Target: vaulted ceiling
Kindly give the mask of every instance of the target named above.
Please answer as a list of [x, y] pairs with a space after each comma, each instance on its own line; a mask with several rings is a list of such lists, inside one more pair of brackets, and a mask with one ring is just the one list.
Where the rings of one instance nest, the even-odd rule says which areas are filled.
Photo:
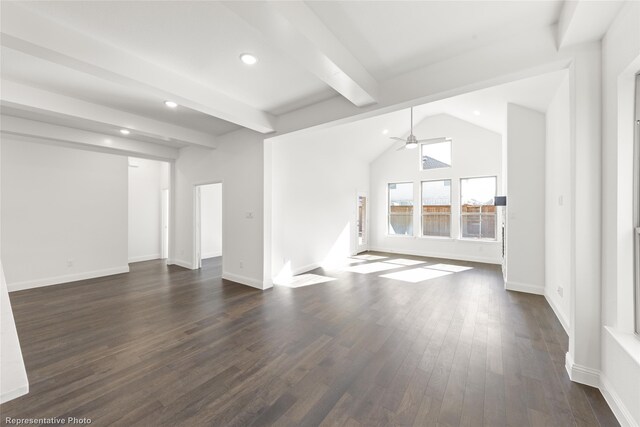
[[[559, 23], [558, 44], [596, 39], [607, 29], [592, 25], [595, 16], [599, 22], [613, 17], [618, 8], [610, 2], [567, 2], [553, 0], [512, 2], [490, 1], [368, 2], [334, 1], [256, 2], [176, 1], [67, 1], [1, 2], [1, 23], [2, 133], [16, 137], [62, 139], [80, 143], [89, 139], [99, 145], [106, 135], [113, 146], [135, 140], [146, 156], [175, 157], [178, 149], [190, 145], [215, 148], [217, 137], [242, 127], [266, 134], [279, 131], [280, 118], [318, 103], [342, 100], [357, 109], [371, 109], [379, 100], [382, 85], [413, 71], [514, 36]], [[258, 63], [250, 67], [238, 59], [243, 52], [257, 56]], [[167, 99], [179, 104], [172, 110], [163, 104]], [[38, 121], [39, 132], [31, 131], [30, 121]], [[120, 128], [131, 130], [125, 137], [119, 133]], [[153, 151], [156, 145], [164, 147], [162, 153]]]

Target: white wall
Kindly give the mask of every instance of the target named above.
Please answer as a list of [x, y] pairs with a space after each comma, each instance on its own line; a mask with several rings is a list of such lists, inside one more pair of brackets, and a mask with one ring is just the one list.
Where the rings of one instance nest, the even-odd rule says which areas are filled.
[[175, 165], [173, 177], [175, 200], [173, 215], [173, 242], [170, 262], [189, 268], [194, 268], [197, 264], [194, 253], [194, 185], [216, 182], [223, 182], [223, 277], [241, 283], [261, 289], [270, 285], [263, 282], [263, 166], [263, 135], [247, 130], [240, 130], [217, 138], [219, 145], [216, 150], [201, 149], [195, 147], [183, 148]]
[[201, 259], [222, 256], [222, 183], [201, 186], [201, 255]]
[[507, 104], [507, 182], [508, 187], [507, 198], [506, 241], [507, 289], [544, 294], [545, 256], [545, 132], [545, 114], [513, 104]]
[[633, 282], [632, 203], [633, 101], [634, 74], [640, 71], [640, 2], [626, 2], [602, 42], [603, 133], [602, 158], [602, 241], [602, 306], [601, 351], [602, 357], [600, 379], [603, 394], [623, 425], [640, 425], [640, 341], [633, 334]]
[[29, 385], [16, 328], [1, 261], [0, 263], [0, 359], [3, 363], [0, 363], [0, 403], [2, 403], [28, 393]]
[[161, 258], [162, 241], [161, 218], [161, 190], [167, 188], [169, 169], [168, 163], [158, 161], [129, 157], [128, 180], [128, 258], [129, 262], [137, 262]]
[[3, 139], [0, 146], [2, 151], [1, 166], [2, 182], [1, 255], [9, 291], [83, 279], [128, 271], [127, 254], [127, 163], [126, 157], [23, 141]]
[[356, 252], [356, 221], [358, 192], [367, 192], [369, 185], [369, 153], [365, 148], [367, 141], [366, 137], [339, 130], [321, 131], [307, 136], [271, 143], [272, 191], [272, 273], [274, 277], [296, 274], [324, 265], [331, 265]]
[[545, 274], [544, 283], [545, 287], [544, 294], [567, 332], [569, 331], [569, 322], [571, 294], [571, 228], [572, 224], [571, 209], [571, 150], [569, 77], [568, 72], [550, 103], [546, 113], [545, 177], [545, 235], [544, 256]]
[[[16, 328], [5, 278], [2, 262], [0, 259], [0, 374], [0, 404], [25, 394], [29, 392], [29, 385]], [[0, 158], [2, 153], [2, 145], [0, 145]], [[0, 241], [2, 240], [1, 235], [2, 227], [0, 227]], [[0, 174], [0, 187], [2, 181], [1, 172]], [[2, 202], [1, 197], [0, 200], [0, 213]]]
[[[422, 139], [447, 136], [452, 138], [452, 167], [422, 171], [419, 167], [420, 149], [396, 151], [397, 146], [392, 147], [371, 163], [371, 247], [376, 250], [445, 258], [493, 263], [501, 263], [500, 222], [498, 220], [498, 241], [490, 242], [458, 239], [460, 227], [459, 217], [460, 205], [460, 178], [482, 176], [497, 176], [498, 195], [502, 194], [502, 136], [496, 133], [447, 115], [439, 115], [426, 118], [414, 127], [414, 134]], [[452, 238], [415, 237], [420, 233], [420, 210], [419, 205], [421, 180], [452, 179]], [[414, 182], [414, 236], [387, 236], [387, 183], [407, 181]]]

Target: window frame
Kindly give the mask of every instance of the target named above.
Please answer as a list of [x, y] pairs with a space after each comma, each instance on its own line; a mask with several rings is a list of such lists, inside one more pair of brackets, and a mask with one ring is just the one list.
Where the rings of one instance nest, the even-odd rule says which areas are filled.
[[[463, 189], [462, 181], [466, 180], [486, 178], [494, 178], [494, 201], [497, 194], [498, 194], [497, 190], [498, 184], [498, 175], [487, 175], [485, 176], [481, 176], [463, 177], [459, 178], [459, 240], [464, 240], [486, 242], [496, 242], [499, 240], [498, 231], [498, 213], [497, 209], [492, 215], [495, 217], [494, 225], [495, 224], [495, 238], [469, 237], [463, 237], [463, 216], [478, 215], [478, 214], [463, 214], [463, 204], [462, 200], [463, 194], [462, 187]], [[482, 223], [482, 207], [479, 214], [480, 218], [480, 226]], [[483, 206], [496, 206], [495, 205], [480, 205]], [[479, 235], [483, 235], [481, 231]]]
[[[413, 224], [415, 215], [415, 183], [412, 181], [399, 181], [395, 182], [387, 182], [387, 214], [386, 235], [390, 237], [415, 237], [415, 232]], [[412, 188], [412, 205], [411, 224], [411, 234], [394, 234], [390, 233], [391, 223], [391, 206], [390, 185], [393, 184], [411, 184]]]
[[432, 145], [444, 143], [449, 143], [449, 151], [451, 159], [451, 163], [453, 163], [453, 157], [452, 153], [453, 149], [453, 140], [452, 139], [444, 141], [435, 143], [431, 143], [423, 142], [419, 144], [418, 154], [419, 166], [419, 171], [423, 172], [435, 170], [448, 169], [452, 168], [452, 164], [447, 165], [449, 166], [427, 169], [423, 168], [423, 156], [422, 149], [423, 151], [423, 146], [428, 145]]
[[[453, 179], [451, 178], [445, 178], [441, 179], [424, 180], [420, 181], [420, 232], [419, 237], [424, 238], [447, 239], [453, 238], [453, 229], [452, 225], [453, 221], [453, 193], [452, 189]], [[425, 183], [434, 182], [444, 182], [449, 180], [449, 205], [450, 209], [449, 216], [449, 236], [424, 235], [424, 219], [423, 190]], [[443, 215], [441, 214], [432, 214], [435, 215]]]
[[635, 96], [634, 119], [633, 178], [633, 223], [634, 257], [634, 331], [636, 336], [640, 338], [640, 193], [640, 97], [640, 74], [635, 75]]

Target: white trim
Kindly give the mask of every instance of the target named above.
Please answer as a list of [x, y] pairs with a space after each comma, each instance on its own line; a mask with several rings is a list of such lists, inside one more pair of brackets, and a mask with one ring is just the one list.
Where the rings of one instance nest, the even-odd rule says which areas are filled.
[[307, 272], [321, 267], [321, 263], [313, 263], [305, 266], [299, 267], [295, 269], [292, 269], [292, 274], [293, 276], [305, 273]]
[[506, 290], [522, 292], [539, 295], [544, 295], [544, 287], [539, 286], [520, 282], [506, 281], [505, 284], [505, 288]]
[[569, 334], [569, 325], [568, 321], [564, 315], [557, 306], [553, 300], [546, 291], [546, 288], [544, 294], [544, 295], [547, 302], [552, 309], [562, 326], [567, 334], [568, 336]]
[[591, 386], [592, 387], [599, 388], [600, 384], [600, 371], [598, 370], [581, 365], [575, 364], [572, 357], [568, 351], [565, 358], [565, 367], [571, 381]]
[[638, 427], [639, 425], [634, 420], [631, 414], [620, 398], [610, 382], [604, 374], [600, 374], [600, 390], [605, 400], [611, 409], [621, 426], [626, 427]]
[[157, 254], [144, 255], [142, 256], [130, 257], [128, 260], [129, 263], [133, 263], [147, 261], [152, 260], [161, 259], [161, 254], [159, 253]]
[[640, 366], [640, 341], [637, 336], [635, 336], [633, 332], [624, 332], [612, 327], [608, 326], [604, 326], [604, 328], [609, 334], [617, 343], [638, 366]]
[[168, 259], [167, 261], [167, 265], [175, 265], [188, 269], [192, 270], [195, 269], [192, 265], [192, 264], [186, 261], [177, 259]]
[[[501, 265], [502, 260], [488, 257], [479, 257], [454, 254], [432, 253], [422, 251], [408, 250], [402, 250], [400, 251], [392, 249], [379, 247], [371, 248], [368, 251], [380, 252], [384, 252], [402, 255], [402, 254], [409, 255], [433, 258], [454, 260], [475, 262], [491, 264], [497, 265]], [[400, 237], [413, 237], [411, 236], [397, 236]], [[497, 242], [490, 242], [495, 244]]]
[[236, 273], [223, 272], [222, 277], [223, 279], [227, 280], [258, 289], [263, 290], [272, 287], [272, 284], [266, 283], [263, 284], [262, 280], [247, 277], [245, 276], [234, 274]]
[[72, 274], [39, 279], [8, 284], [7, 285], [8, 291], [10, 292], [41, 287], [46, 286], [72, 282], [124, 273], [129, 273], [129, 267], [127, 264], [126, 266], [116, 267], [105, 269]]
[[202, 259], [206, 259], [211, 258], [218, 257], [222, 256], [222, 251], [217, 251], [215, 252], [210, 252], [202, 254]]
[[4, 403], [24, 395], [28, 393], [29, 391], [29, 385], [27, 384], [19, 387], [15, 389], [8, 391], [5, 392], [0, 395], [0, 404]]

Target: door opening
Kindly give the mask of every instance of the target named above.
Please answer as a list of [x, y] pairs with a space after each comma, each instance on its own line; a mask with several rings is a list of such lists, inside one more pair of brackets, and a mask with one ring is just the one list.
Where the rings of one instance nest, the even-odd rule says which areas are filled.
[[363, 194], [358, 195], [357, 226], [357, 251], [358, 253], [366, 251], [368, 248], [368, 209], [367, 196]]
[[196, 203], [195, 216], [195, 263], [198, 269], [203, 266], [203, 261], [206, 266], [219, 266], [221, 270], [223, 250], [222, 229], [222, 183], [214, 183], [210, 184], [199, 185], [195, 187], [195, 199]]
[[169, 193], [169, 189], [163, 189], [161, 195], [161, 248], [161, 258], [166, 260], [169, 256]]

